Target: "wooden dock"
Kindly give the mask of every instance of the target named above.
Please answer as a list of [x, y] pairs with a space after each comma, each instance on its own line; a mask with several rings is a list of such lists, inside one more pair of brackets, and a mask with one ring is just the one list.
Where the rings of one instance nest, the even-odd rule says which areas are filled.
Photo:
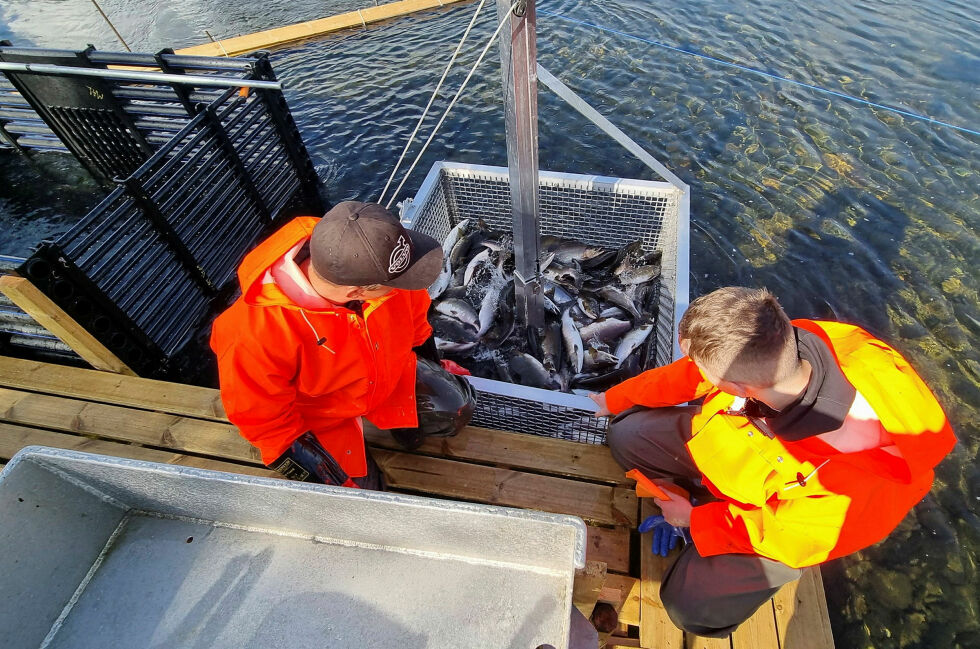
[[[367, 431], [367, 441], [393, 491], [577, 515], [588, 523], [588, 565], [576, 581], [575, 604], [581, 610], [590, 612], [597, 601], [607, 601], [619, 610], [620, 628], [605, 640], [607, 647], [643, 647], [647, 649], [832, 649], [834, 645], [819, 571], [811, 568], [800, 581], [785, 587], [727, 640], [707, 639], [684, 634], [672, 625], [659, 601], [660, 576], [670, 561], [651, 554], [649, 533], [640, 537], [635, 531], [638, 520], [653, 510], [647, 501], [640, 502], [605, 447], [470, 427], [454, 438], [430, 440], [411, 454], [400, 449], [385, 431]], [[260, 464], [257, 453], [227, 420], [216, 390], [103, 372], [0, 357], [0, 466], [25, 445], [39, 445], [245, 474], [278, 477]]]

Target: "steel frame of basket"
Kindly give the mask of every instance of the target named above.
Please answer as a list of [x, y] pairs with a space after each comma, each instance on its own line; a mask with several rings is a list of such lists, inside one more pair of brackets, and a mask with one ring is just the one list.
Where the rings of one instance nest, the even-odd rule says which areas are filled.
[[[689, 300], [689, 193], [670, 183], [599, 176], [539, 171], [540, 232], [570, 238], [594, 245], [617, 247], [641, 239], [645, 251], [661, 250], [663, 254], [655, 335], [647, 360], [647, 367], [665, 365], [680, 356], [676, 336], [677, 324]], [[508, 169], [501, 167], [444, 162], [435, 163], [414, 198], [402, 206], [403, 225], [442, 240], [456, 223], [465, 218], [481, 218], [491, 228], [508, 231], [512, 229]], [[604, 444], [607, 419], [594, 417], [594, 403], [587, 397], [475, 377], [469, 379], [478, 392], [478, 406], [472, 423], [481, 426], [597, 444]]]

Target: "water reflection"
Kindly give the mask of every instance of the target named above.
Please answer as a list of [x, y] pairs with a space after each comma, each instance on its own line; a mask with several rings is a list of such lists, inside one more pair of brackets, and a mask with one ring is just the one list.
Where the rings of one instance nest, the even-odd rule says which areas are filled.
[[[980, 283], [976, 260], [980, 258], [979, 138], [716, 66], [611, 34], [540, 16], [539, 61], [665, 163], [692, 187], [691, 297], [733, 283], [770, 286], [793, 316], [838, 315], [872, 330], [902, 351], [930, 384], [948, 413], [962, 443], [939, 468], [934, 493], [884, 543], [826, 567], [828, 594], [838, 647], [980, 647], [976, 565], [980, 546], [980, 352]], [[773, 73], [974, 128], [980, 127], [978, 17], [974, 2], [952, 1], [788, 4], [774, 0], [672, 3], [631, 0], [544, 0], [543, 9], [762, 69]], [[418, 15], [279, 51], [272, 56], [313, 159], [334, 200], [376, 198], [465, 24], [472, 5]], [[106, 0], [104, 5], [124, 35], [144, 50], [203, 42], [203, 30], [229, 35], [350, 8], [348, 3], [309, 5], [278, 0], [232, 4], [210, 0]], [[490, 164], [506, 163], [498, 68], [488, 59], [408, 183], [410, 196], [432, 163], [441, 159]], [[651, 172], [543, 89], [540, 98], [542, 168], [650, 179]], [[0, 10], [0, 36], [47, 45], [95, 44], [116, 49], [84, 2], [6, 0]], [[474, 44], [446, 83], [454, 89], [476, 57]], [[493, 30], [493, 12], [489, 10], [472, 37], [477, 44]], [[69, 211], [52, 191], [38, 202], [53, 213]], [[7, 176], [5, 157], [3, 176], [20, 187], [31, 182], [24, 174]]]

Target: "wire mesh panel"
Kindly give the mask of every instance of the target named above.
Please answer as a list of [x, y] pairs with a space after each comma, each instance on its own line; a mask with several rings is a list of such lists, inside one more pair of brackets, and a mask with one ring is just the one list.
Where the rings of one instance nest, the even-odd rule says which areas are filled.
[[[617, 248], [640, 239], [644, 252], [662, 251], [662, 274], [646, 310], [656, 318], [656, 336], [648, 347], [644, 365], [647, 369], [673, 361], [677, 304], [687, 304], [687, 214], [682, 192], [667, 183], [549, 172], [539, 173], [539, 220], [541, 234], [575, 239], [591, 245]], [[494, 230], [511, 231], [512, 225], [509, 178], [507, 168], [441, 162], [434, 165], [415, 198], [403, 209], [403, 223], [442, 241], [462, 219], [480, 219]], [[542, 390], [484, 379], [473, 382], [480, 395], [474, 421], [477, 425], [592, 443], [604, 443], [606, 420], [593, 417], [588, 397], [579, 397], [577, 402], [566, 395], [556, 403]]]

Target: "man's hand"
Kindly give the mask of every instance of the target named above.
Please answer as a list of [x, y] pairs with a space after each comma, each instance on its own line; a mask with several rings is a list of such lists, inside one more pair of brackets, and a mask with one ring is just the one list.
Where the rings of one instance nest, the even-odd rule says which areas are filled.
[[596, 403], [597, 407], [595, 414], [596, 417], [602, 417], [611, 416], [613, 413], [607, 408], [605, 393], [590, 393], [588, 396]]
[[[677, 494], [671, 494], [675, 496], [668, 500], [663, 500], [654, 498], [654, 502], [660, 507], [663, 515], [667, 523], [676, 527], [690, 527], [691, 512], [693, 507], [688, 499]], [[673, 491], [665, 485], [659, 485], [667, 491]], [[668, 485], [672, 487], [675, 485]]]

